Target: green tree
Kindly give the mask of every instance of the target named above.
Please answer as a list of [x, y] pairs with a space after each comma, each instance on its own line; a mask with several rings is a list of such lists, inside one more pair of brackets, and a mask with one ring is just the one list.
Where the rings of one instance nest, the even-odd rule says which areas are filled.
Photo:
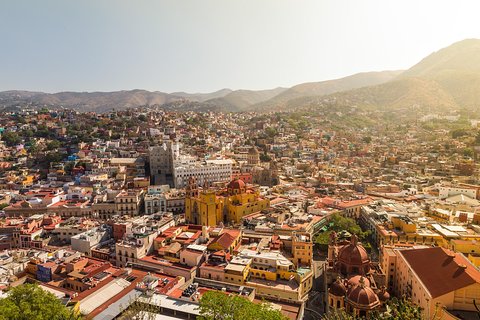
[[480, 132], [478, 132], [475, 138], [475, 145], [480, 145]]
[[[387, 302], [386, 311], [375, 311], [369, 314], [368, 319], [378, 320], [382, 319], [397, 320], [403, 320], [407, 319], [412, 320], [422, 320], [422, 309], [414, 304], [410, 301], [404, 298], [401, 299], [393, 298]], [[359, 317], [348, 313], [343, 309], [338, 310], [334, 310], [323, 317], [322, 320], [348, 320], [367, 319], [364, 317]], [[433, 319], [438, 319], [435, 315]]]
[[372, 139], [370, 136], [366, 136], [362, 138], [362, 141], [368, 144], [371, 143]]
[[411, 302], [411, 301], [404, 298], [401, 299], [393, 298], [387, 303], [387, 311], [380, 315], [375, 319], [386, 319], [399, 320], [403, 319], [420, 320], [422, 319], [422, 309]]
[[0, 320], [68, 320], [80, 319], [81, 317], [63, 305], [60, 300], [56, 298], [53, 294], [46, 291], [34, 284], [25, 284], [10, 289], [6, 298], [0, 300]]
[[267, 162], [271, 161], [271, 157], [266, 154], [267, 153], [261, 153], [259, 157], [261, 162]]
[[61, 143], [57, 140], [52, 140], [47, 143], [47, 150], [51, 151], [52, 150], [59, 149], [57, 148], [61, 147]]
[[50, 164], [51, 163], [57, 163], [61, 161], [62, 161], [63, 157], [64, 156], [60, 153], [56, 152], [51, 152], [47, 154], [45, 158], [45, 161]]
[[13, 132], [7, 132], [2, 135], [2, 139], [7, 145], [8, 146], [14, 146], [20, 143], [21, 142], [21, 138], [20, 137], [17, 133]]
[[247, 320], [261, 319], [268, 320], [285, 320], [287, 319], [280, 311], [271, 309], [269, 304], [265, 303], [257, 304], [251, 302], [245, 298], [234, 295], [231, 296], [221, 292], [209, 291], [203, 295], [200, 301], [200, 315], [197, 319], [204, 320], [234, 320], [238, 319]]
[[[319, 233], [316, 239], [316, 243], [321, 244], [325, 248], [329, 241], [331, 232], [340, 232], [344, 230], [350, 233], [358, 236], [361, 241], [365, 240], [372, 233], [368, 230], [366, 231], [362, 231], [361, 227], [357, 224], [355, 220], [350, 218], [345, 217], [338, 213], [333, 213], [330, 217], [328, 228], [328, 231], [323, 232]], [[366, 241], [365, 247], [370, 246]]]
[[360, 319], [346, 312], [345, 311], [344, 309], [340, 309], [338, 310], [334, 310], [323, 316], [322, 320], [349, 320]]
[[474, 151], [470, 148], [465, 148], [463, 151], [463, 156], [466, 157], [473, 157], [474, 153]]
[[268, 137], [272, 138], [277, 135], [277, 130], [275, 128], [271, 127], [267, 127], [265, 130], [265, 134], [266, 133]]
[[454, 139], [468, 135], [468, 130], [464, 129], [454, 129], [456, 130], [452, 130], [451, 133], [452, 138], [454, 138]]

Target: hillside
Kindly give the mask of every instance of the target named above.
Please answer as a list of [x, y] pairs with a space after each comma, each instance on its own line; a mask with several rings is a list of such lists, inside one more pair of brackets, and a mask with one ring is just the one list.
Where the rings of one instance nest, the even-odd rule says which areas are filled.
[[84, 111], [93, 111], [102, 112], [114, 109], [118, 110], [146, 105], [162, 105], [166, 110], [188, 111], [192, 110], [203, 111], [238, 111], [253, 110], [257, 111], [284, 110], [305, 106], [321, 105], [323, 101], [334, 101], [336, 105], [343, 104], [348, 107], [354, 105], [383, 110], [394, 108], [408, 108], [415, 105], [424, 108], [468, 108], [475, 111], [480, 105], [480, 39], [466, 39], [431, 54], [406, 71], [389, 71], [360, 73], [339, 79], [299, 84], [290, 88], [277, 88], [269, 90], [236, 90], [224, 89], [209, 93], [187, 93], [183, 92], [167, 93], [156, 91], [135, 90], [110, 92], [63, 92], [51, 94], [39, 92], [19, 91], [10, 91], [0, 92], [0, 108], [11, 108], [16, 106], [53, 107], [66, 107]]
[[233, 91], [230, 89], [225, 89], [227, 88], [210, 93], [197, 93], [175, 92], [171, 93], [172, 96], [180, 97], [193, 101], [203, 102], [209, 100], [223, 97], [227, 95]]
[[480, 106], [480, 39], [466, 39], [435, 52], [425, 58], [408, 70], [401, 74], [398, 78], [403, 79], [410, 77], [417, 77], [436, 81], [441, 87], [453, 97], [458, 105], [464, 107], [476, 107]]
[[114, 109], [118, 110], [145, 105], [163, 104], [180, 98], [163, 92], [151, 92], [143, 90], [131, 90], [129, 91], [103, 92], [62, 92], [53, 94], [22, 91], [12, 91], [0, 92], [0, 106], [7, 107], [18, 105], [29, 105], [41, 107], [43, 106], [54, 107], [65, 107], [77, 109], [83, 111], [91, 111], [102, 112]]
[[374, 86], [365, 87], [353, 90], [322, 96], [298, 98], [291, 100], [287, 103], [287, 108], [296, 108], [304, 106], [312, 106], [321, 105], [326, 103], [344, 106], [355, 106], [369, 109], [386, 110], [398, 110], [402, 109], [407, 110], [413, 107], [425, 110], [432, 108], [446, 110], [457, 107], [457, 104], [451, 95], [443, 90], [435, 81], [417, 78], [406, 78], [397, 80]]
[[238, 90], [231, 92], [223, 97], [209, 100], [205, 101], [210, 105], [214, 106], [231, 111], [242, 111], [248, 108], [253, 105], [270, 99], [287, 90], [286, 88], [279, 88], [267, 90], [252, 91], [254, 90]]
[[390, 81], [403, 72], [401, 71], [383, 71], [379, 72], [369, 72], [354, 74], [354, 75], [338, 79], [318, 82], [303, 83], [292, 87], [269, 100], [254, 107], [263, 108], [261, 107], [268, 108], [278, 106], [283, 106], [290, 100], [303, 97], [327, 95], [333, 93], [384, 83]]
[[[305, 106], [318, 106], [323, 105], [327, 102], [339, 106], [356, 106], [379, 110], [407, 110], [415, 106], [425, 112], [446, 111], [462, 108], [478, 108], [480, 104], [480, 40], [474, 39], [468, 39], [453, 44], [436, 52], [431, 54], [409, 69], [388, 80], [392, 73], [384, 78], [384, 83], [350, 90], [341, 90], [349, 86], [361, 83], [356, 75], [342, 79], [324, 82], [322, 88], [329, 90], [336, 90], [336, 93], [326, 94], [322, 91], [312, 94], [308, 86], [302, 85], [291, 88], [268, 102], [277, 108], [290, 109]], [[284, 102], [283, 96], [296, 95], [300, 96]], [[346, 86], [334, 86], [339, 82]], [[307, 88], [301, 92], [298, 88]], [[296, 93], [289, 94], [296, 88]]]

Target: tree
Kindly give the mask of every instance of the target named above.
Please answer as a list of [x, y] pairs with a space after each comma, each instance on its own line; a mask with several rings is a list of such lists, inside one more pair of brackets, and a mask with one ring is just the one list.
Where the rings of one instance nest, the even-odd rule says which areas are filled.
[[152, 320], [156, 319], [156, 314], [161, 313], [161, 309], [157, 306], [152, 303], [152, 297], [140, 296], [129, 301], [128, 307], [124, 310], [119, 318], [121, 320]]
[[50, 152], [46, 155], [45, 159], [46, 163], [50, 164], [53, 163], [57, 163], [61, 161], [64, 157], [61, 153], [55, 152]]
[[261, 153], [259, 157], [261, 162], [268, 162], [272, 160], [270, 156], [269, 156], [265, 153], [262, 154]]
[[475, 145], [480, 145], [480, 132], [478, 132], [475, 138]]
[[2, 137], [2, 139], [7, 145], [8, 146], [14, 146], [20, 143], [21, 142], [21, 138], [20, 137], [17, 133], [13, 132], [5, 132]]
[[24, 284], [10, 289], [6, 298], [0, 300], [0, 320], [69, 320], [80, 319], [80, 316], [73, 311], [64, 306], [53, 294], [42, 289], [38, 286], [34, 284]]
[[366, 136], [362, 138], [362, 141], [368, 144], [371, 143], [372, 139], [370, 136]]
[[334, 310], [325, 315], [322, 319], [323, 320], [352, 320], [359, 319], [352, 315], [347, 313], [344, 309], [340, 309], [338, 310]]
[[234, 295], [228, 295], [222, 292], [210, 291], [203, 295], [200, 301], [200, 314], [199, 319], [206, 320], [233, 320], [237, 319], [248, 320], [260, 319], [269, 320], [285, 320], [287, 319], [280, 311], [271, 309], [269, 304], [265, 303], [257, 304], [251, 302], [245, 298]]
[[[357, 224], [355, 220], [350, 218], [345, 217], [338, 213], [335, 213], [330, 216], [328, 230], [323, 232], [319, 233], [316, 239], [316, 243], [320, 245], [320, 250], [326, 250], [330, 238], [330, 234], [334, 231], [338, 233], [344, 230], [350, 233], [358, 236], [360, 240], [364, 241], [369, 237], [371, 233], [369, 230], [365, 231], [362, 231], [361, 227]], [[366, 241], [365, 246], [368, 250], [369, 243]]]
[[470, 148], [465, 148], [463, 151], [463, 156], [466, 157], [473, 157], [474, 153], [474, 151]]
[[266, 133], [268, 137], [272, 138], [277, 135], [277, 130], [275, 128], [271, 127], [267, 127], [265, 130], [265, 134]]
[[49, 150], [49, 151], [57, 149], [61, 147], [61, 143], [57, 140], [52, 140], [47, 143], [47, 150]]
[[[397, 320], [402, 320], [406, 319], [413, 320], [422, 320], [422, 308], [415, 305], [410, 301], [404, 298], [401, 299], [393, 298], [387, 302], [386, 311], [375, 311], [369, 314], [368, 319], [378, 320], [382, 319]], [[367, 319], [364, 317], [359, 317], [348, 313], [343, 309], [338, 310], [334, 310], [323, 317], [322, 320], [348, 320]], [[435, 315], [433, 319], [438, 319]]]
[[[375, 312], [372, 318], [377, 319], [402, 320], [402, 319], [421, 320], [423, 319], [422, 314], [422, 308], [421, 308], [405, 298], [397, 299], [399, 298], [393, 298], [387, 302], [387, 310], [384, 312]], [[438, 319], [435, 315], [432, 319]]]

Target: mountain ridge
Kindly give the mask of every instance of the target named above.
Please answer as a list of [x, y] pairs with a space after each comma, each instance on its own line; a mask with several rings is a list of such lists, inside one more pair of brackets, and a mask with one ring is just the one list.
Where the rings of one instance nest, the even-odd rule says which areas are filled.
[[257, 111], [290, 110], [306, 104], [311, 105], [321, 104], [325, 100], [343, 104], [347, 107], [353, 104], [382, 109], [403, 108], [415, 105], [427, 108], [477, 108], [480, 104], [480, 39], [465, 39], [430, 54], [405, 71], [397, 70], [359, 73], [338, 79], [298, 84], [289, 88], [278, 88], [263, 90], [233, 90], [225, 88], [209, 93], [198, 93], [150, 91], [140, 89], [109, 92], [71, 92], [48, 93], [20, 90], [12, 90], [0, 92], [0, 107], [6, 108], [15, 106], [56, 107], [66, 107], [78, 110], [103, 112], [113, 110], [120, 110], [147, 105], [163, 106], [167, 110], [187, 111], [191, 110], [236, 112], [241, 111]]

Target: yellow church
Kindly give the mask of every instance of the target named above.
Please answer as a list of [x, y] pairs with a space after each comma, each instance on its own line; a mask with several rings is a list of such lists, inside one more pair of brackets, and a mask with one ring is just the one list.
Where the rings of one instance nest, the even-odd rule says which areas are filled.
[[216, 226], [221, 222], [229, 224], [236, 224], [240, 222], [242, 217], [269, 207], [269, 200], [262, 198], [257, 190], [251, 187], [247, 187], [244, 181], [240, 179], [235, 179], [228, 184], [226, 189], [218, 190], [208, 188], [198, 189], [195, 178], [191, 177], [186, 189], [185, 209], [186, 215], [186, 221], [189, 223], [208, 226]]

